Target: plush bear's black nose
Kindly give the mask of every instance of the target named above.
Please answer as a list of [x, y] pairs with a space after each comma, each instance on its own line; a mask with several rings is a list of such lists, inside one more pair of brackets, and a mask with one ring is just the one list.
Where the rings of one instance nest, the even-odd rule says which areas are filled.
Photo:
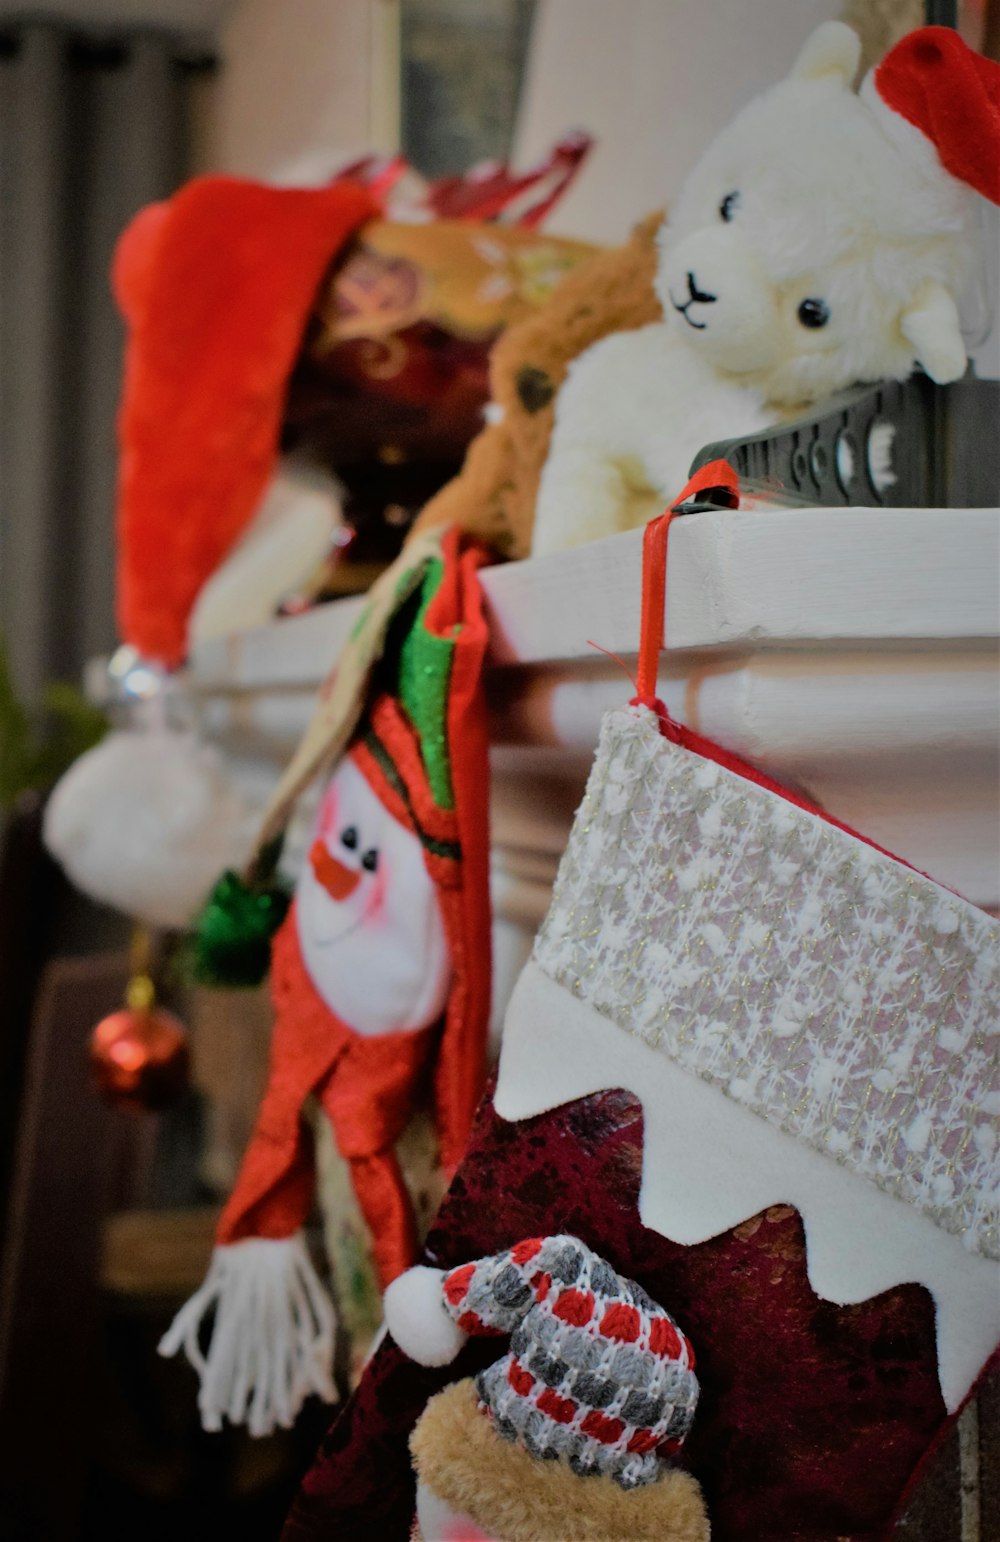
[[718, 297], [711, 293], [699, 290], [693, 273], [689, 271], [686, 276], [691, 300], [701, 303], [714, 303]]

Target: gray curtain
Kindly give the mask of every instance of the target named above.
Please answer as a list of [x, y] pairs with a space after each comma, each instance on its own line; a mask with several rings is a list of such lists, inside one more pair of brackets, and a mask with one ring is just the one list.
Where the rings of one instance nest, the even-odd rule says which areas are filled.
[[120, 383], [122, 329], [109, 292], [108, 271], [116, 237], [137, 208], [172, 191], [184, 173], [194, 76], [173, 37], [152, 32], [94, 40], [55, 23], [38, 21], [0, 30], [0, 633], [7, 641], [17, 686], [31, 700], [48, 678], [78, 678], [85, 659], [115, 644], [113, 597], [114, 420]]

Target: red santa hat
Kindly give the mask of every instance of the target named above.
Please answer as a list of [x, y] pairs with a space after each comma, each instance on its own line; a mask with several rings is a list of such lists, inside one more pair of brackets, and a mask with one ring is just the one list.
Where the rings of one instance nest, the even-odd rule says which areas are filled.
[[[898, 144], [912, 154], [931, 152], [927, 164], [936, 164], [950, 175], [993, 202], [1000, 204], [1000, 65], [976, 53], [951, 28], [936, 26], [919, 29], [901, 39], [867, 78], [861, 91]], [[923, 138], [917, 139], [904, 125], [909, 125]]]
[[350, 180], [317, 189], [279, 189], [231, 177], [204, 176], [187, 183], [172, 199], [140, 211], [120, 239], [113, 270], [113, 287], [128, 328], [122, 403], [119, 420], [120, 460], [118, 496], [118, 614], [121, 636], [146, 657], [173, 668], [185, 657], [188, 616], [200, 589], [248, 525], [275, 465], [287, 383], [318, 288], [330, 264], [357, 228], [378, 211], [371, 193]]

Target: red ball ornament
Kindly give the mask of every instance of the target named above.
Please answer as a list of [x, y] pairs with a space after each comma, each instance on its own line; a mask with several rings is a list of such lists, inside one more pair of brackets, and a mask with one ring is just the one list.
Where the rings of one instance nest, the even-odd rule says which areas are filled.
[[143, 979], [130, 984], [127, 1006], [100, 1021], [93, 1032], [90, 1044], [90, 1063], [98, 1089], [107, 1100], [120, 1107], [154, 1110], [165, 1108], [182, 1093], [188, 1084], [189, 1061], [187, 1032], [180, 1020], [170, 1013], [153, 1007], [152, 986]]

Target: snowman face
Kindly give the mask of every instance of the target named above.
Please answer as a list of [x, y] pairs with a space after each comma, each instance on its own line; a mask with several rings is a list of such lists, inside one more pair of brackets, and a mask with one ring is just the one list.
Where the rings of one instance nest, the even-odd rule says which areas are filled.
[[319, 994], [337, 1017], [363, 1036], [421, 1029], [433, 1023], [444, 1008], [452, 971], [437, 892], [428, 872], [419, 839], [388, 812], [351, 759], [341, 763], [322, 799], [314, 835], [295, 893], [300, 948], [308, 972]]

